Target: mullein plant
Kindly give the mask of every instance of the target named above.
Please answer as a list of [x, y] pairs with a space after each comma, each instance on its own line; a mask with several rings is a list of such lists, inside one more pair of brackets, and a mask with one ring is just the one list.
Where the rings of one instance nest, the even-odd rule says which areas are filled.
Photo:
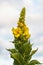
[[33, 65], [40, 64], [40, 62], [36, 60], [33, 60], [31, 59], [33, 55], [37, 52], [38, 49], [34, 50], [32, 50], [32, 44], [30, 42], [30, 38], [31, 36], [29, 28], [26, 26], [25, 21], [25, 8], [23, 8], [20, 14], [20, 16], [17, 24], [18, 24], [16, 28], [13, 27], [12, 30], [12, 34], [13, 32], [14, 39], [12, 43], [14, 44], [14, 48], [12, 49], [6, 49], [11, 52], [10, 53], [11, 58], [15, 59], [14, 60], [13, 65]]

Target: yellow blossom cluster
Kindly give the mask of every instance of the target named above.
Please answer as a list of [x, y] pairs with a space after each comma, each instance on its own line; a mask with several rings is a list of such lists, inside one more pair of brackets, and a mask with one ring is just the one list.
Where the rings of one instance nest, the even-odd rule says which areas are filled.
[[24, 30], [22, 31], [24, 31], [23, 35], [26, 39], [30, 38], [31, 34], [30, 36], [30, 31], [28, 27], [24, 26], [23, 28]]
[[20, 28], [19, 27], [17, 28], [12, 28], [13, 35], [17, 38], [21, 35], [22, 32]]
[[[21, 35], [25, 37], [26, 39], [30, 38], [30, 33], [29, 29], [24, 23], [20, 22], [18, 22], [18, 26], [20, 26], [16, 28], [12, 28], [13, 35], [17, 38], [21, 37], [19, 36]], [[21, 29], [21, 27], [22, 27], [22, 28]]]

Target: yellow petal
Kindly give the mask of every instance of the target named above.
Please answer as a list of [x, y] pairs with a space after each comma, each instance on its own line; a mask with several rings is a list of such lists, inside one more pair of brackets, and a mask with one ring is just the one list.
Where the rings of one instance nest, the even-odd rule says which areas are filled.
[[19, 34], [15, 35], [15, 37], [17, 38], [21, 35]]

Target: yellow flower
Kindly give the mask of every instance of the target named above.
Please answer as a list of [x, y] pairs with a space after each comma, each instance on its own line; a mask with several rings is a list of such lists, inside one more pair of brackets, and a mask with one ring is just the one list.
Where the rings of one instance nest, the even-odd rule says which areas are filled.
[[27, 28], [26, 26], [26, 24], [22, 29], [23, 34], [24, 32], [28, 32], [29, 30], [28, 26]]
[[24, 33], [23, 34], [26, 39], [30, 38], [31, 34], [30, 36], [30, 31], [28, 27], [24, 26], [23, 30], [24, 28]]
[[24, 29], [24, 31], [29, 31], [29, 28], [25, 26], [23, 27]]
[[18, 26], [23, 27], [25, 24], [21, 22], [18, 22]]
[[17, 28], [12, 28], [12, 31], [15, 37], [18, 38], [22, 32], [20, 28], [19, 27]]
[[32, 35], [28, 34], [24, 37], [26, 37], [26, 39], [30, 38], [30, 36]]
[[26, 32], [23, 33], [25, 34], [23, 34], [26, 39], [30, 38], [31, 34], [30, 36], [30, 32], [29, 34], [26, 30]]

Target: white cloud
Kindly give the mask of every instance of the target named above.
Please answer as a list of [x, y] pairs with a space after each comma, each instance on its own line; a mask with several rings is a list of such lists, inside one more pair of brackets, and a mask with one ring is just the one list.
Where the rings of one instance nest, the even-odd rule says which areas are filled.
[[1, 31], [0, 34], [0, 39], [1, 37], [4, 41], [5, 40], [9, 41], [13, 39], [13, 35], [11, 29], [13, 28], [9, 27], [4, 28], [6, 27], [3, 28], [3, 26], [0, 30]]
[[30, 7], [32, 4], [32, 0], [23, 0], [24, 4], [28, 7]]
[[43, 0], [40, 0], [41, 3], [43, 3]]
[[31, 59], [36, 59], [37, 60], [41, 63], [43, 63], [43, 57], [36, 57], [38, 56], [34, 57]]
[[13, 64], [13, 60], [12, 59], [8, 60], [4, 59], [0, 57], [0, 65], [12, 65]]
[[4, 24], [6, 25], [7, 23], [9, 26], [10, 22], [12, 24], [14, 21], [15, 20], [17, 19], [18, 10], [15, 9], [15, 6], [12, 5], [7, 2], [4, 2], [0, 4], [0, 26]]
[[43, 11], [43, 5], [41, 4], [43, 4], [42, 0], [38, 0], [34, 1], [35, 0], [23, 0], [24, 4], [26, 7], [28, 11], [28, 13], [31, 13], [29, 14], [31, 17], [31, 19], [43, 19], [43, 13], [42, 15]]
[[33, 46], [33, 49], [39, 48], [38, 49], [37, 53], [39, 54], [43, 54], [43, 47], [40, 43], [40, 45], [38, 44], [35, 46]]
[[43, 63], [43, 57], [38, 57], [40, 58], [36, 58], [42, 63]]
[[11, 48], [15, 46], [9, 41], [6, 41], [0, 38], [0, 46], [4, 48]]
[[[38, 50], [36, 56], [40, 57], [38, 58], [42, 57], [43, 53], [43, 37], [38, 38], [40, 37], [36, 38], [35, 38], [33, 42], [34, 43], [32, 48], [34, 49], [38, 48]], [[35, 39], [36, 39], [36, 40], [35, 41]]]

